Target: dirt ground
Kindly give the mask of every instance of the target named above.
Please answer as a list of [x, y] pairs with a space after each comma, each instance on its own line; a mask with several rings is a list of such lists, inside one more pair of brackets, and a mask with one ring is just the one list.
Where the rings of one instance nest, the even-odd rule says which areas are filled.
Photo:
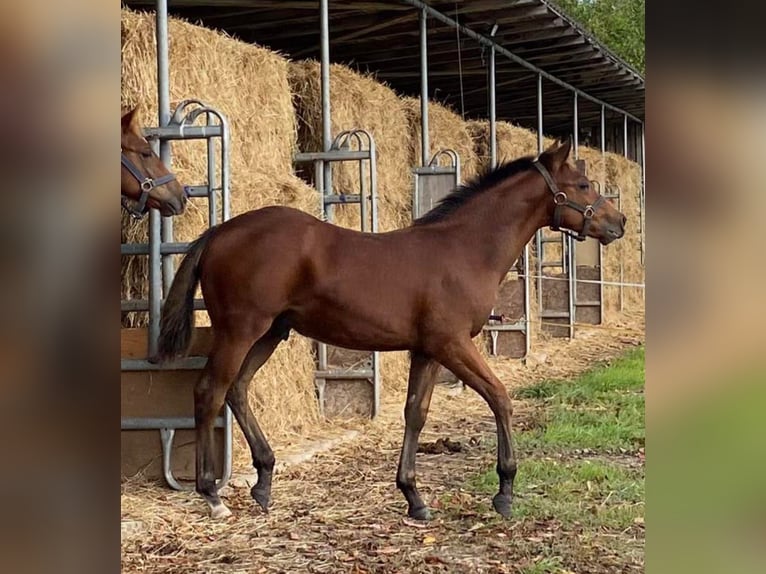
[[[638, 523], [622, 532], [586, 530], [578, 525], [563, 527], [555, 516], [525, 516], [504, 521], [491, 510], [490, 496], [470, 488], [470, 478], [495, 466], [495, 422], [487, 406], [469, 389], [455, 396], [437, 388], [421, 444], [444, 439], [460, 442], [460, 452], [420, 453], [417, 460], [418, 487], [435, 516], [428, 524], [406, 519], [406, 505], [394, 482], [403, 430], [401, 397], [385, 396], [383, 412], [375, 421], [357, 424], [358, 434], [332, 449], [315, 455], [312, 459], [283, 469], [275, 475], [270, 513], [264, 514], [252, 501], [246, 481], [236, 476], [249, 469], [235, 468], [235, 478], [225, 490], [225, 501], [235, 515], [222, 522], [210, 522], [204, 502], [195, 493], [182, 493], [134, 481], [122, 484], [122, 572], [203, 573], [379, 573], [438, 572], [514, 573], [575, 572], [579, 574], [643, 572], [644, 525]], [[627, 328], [582, 330], [573, 341], [553, 341], [536, 349], [526, 366], [519, 361], [493, 359], [492, 367], [511, 390], [549, 377], [565, 377], [577, 374], [596, 362], [614, 357], [643, 340], [643, 324]], [[535, 411], [528, 403], [516, 401], [513, 430], [519, 431], [535, 423]], [[563, 562], [546, 563], [544, 555], [564, 556]], [[643, 464], [627, 454], [625, 464]]]

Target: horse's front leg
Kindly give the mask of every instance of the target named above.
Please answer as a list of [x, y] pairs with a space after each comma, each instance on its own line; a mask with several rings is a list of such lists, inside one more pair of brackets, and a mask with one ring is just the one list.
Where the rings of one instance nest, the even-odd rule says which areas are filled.
[[513, 487], [517, 466], [512, 443], [511, 426], [512, 405], [507, 390], [489, 368], [470, 339], [451, 342], [441, 346], [436, 358], [462, 381], [485, 399], [495, 416], [497, 428], [497, 471], [499, 479], [499, 491], [493, 499], [493, 506], [498, 513], [505, 517], [510, 517], [513, 494]]
[[408, 385], [407, 399], [405, 409], [405, 433], [401, 451], [396, 483], [408, 502], [408, 515], [413, 518], [424, 520], [430, 520], [430, 514], [419, 493], [416, 486], [415, 462], [419, 437], [425, 423], [439, 366], [437, 362], [430, 358], [414, 351], [411, 356], [411, 362]]

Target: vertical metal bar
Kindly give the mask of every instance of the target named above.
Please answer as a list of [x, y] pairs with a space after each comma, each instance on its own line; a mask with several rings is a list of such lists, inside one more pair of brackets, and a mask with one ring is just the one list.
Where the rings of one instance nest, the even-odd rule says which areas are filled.
[[544, 144], [543, 141], [543, 98], [542, 79], [542, 75], [538, 73], [537, 80], [537, 124], [538, 146], [538, 154], [542, 153]]
[[331, 218], [325, 210], [324, 193], [324, 182], [323, 178], [324, 170], [324, 162], [320, 160], [315, 162], [314, 166], [315, 170], [315, 184], [318, 192], [319, 210], [320, 215], [325, 217], [326, 221], [331, 221]]
[[639, 216], [640, 233], [641, 263], [643, 265], [645, 261], [645, 206], [645, 191], [646, 187], [645, 172], [645, 124], [640, 124], [641, 136], [641, 192], [639, 204], [640, 211]]
[[160, 325], [160, 315], [162, 295], [162, 272], [160, 248], [161, 244], [161, 217], [159, 211], [151, 208], [149, 215], [149, 323], [148, 356], [153, 356], [157, 354]]
[[[574, 338], [574, 327], [576, 311], [577, 293], [577, 280], [576, 249], [575, 242], [570, 236], [565, 236], [570, 267], [569, 280], [570, 287], [569, 292], [569, 328], [570, 338]], [[579, 122], [578, 93], [574, 91], [573, 104], [573, 133], [574, 156], [575, 160], [579, 159]]]
[[377, 184], [377, 150], [374, 138], [370, 135], [370, 168], [371, 172], [370, 179], [370, 191], [372, 232], [377, 233], [379, 228], [378, 223], [378, 207]]
[[[329, 0], [320, 0], [320, 34], [321, 60], [320, 64], [321, 74], [322, 133], [323, 145], [323, 151], [329, 152], [332, 144], [331, 121], [330, 80], [329, 30]], [[323, 162], [324, 194], [331, 194], [333, 189], [332, 184], [332, 162]], [[328, 205], [324, 210], [329, 216], [332, 212], [332, 206]]]
[[602, 157], [605, 156], [606, 149], [605, 134], [605, 106], [603, 105], [601, 106], [600, 123], [600, 137]]
[[[368, 215], [367, 198], [367, 191], [365, 166], [369, 160], [361, 160], [359, 163], [360, 191], [360, 213], [361, 231], [365, 232], [370, 230], [369, 223], [367, 220]], [[359, 148], [362, 148], [361, 143]]]
[[[538, 229], [536, 233], [537, 273], [537, 286], [538, 312], [540, 315], [540, 325], [542, 329], [543, 318], [542, 289], [543, 283], [542, 279], [543, 271], [542, 265], [544, 260], [544, 245], [542, 242], [542, 229]], [[542, 154], [544, 145], [543, 134], [543, 101], [542, 74], [537, 74], [537, 128], [538, 154]]]
[[628, 158], [628, 119], [627, 115], [624, 115], [623, 130], [623, 154], [626, 159]]
[[494, 44], [490, 47], [489, 64], [489, 102], [490, 154], [490, 167], [493, 168], [497, 166], [497, 146], [496, 123], [496, 57], [495, 47]]
[[[168, 232], [172, 234], [172, 227], [163, 226], [162, 218], [158, 210], [151, 208], [149, 219], [149, 313], [148, 352], [150, 357], [156, 354], [159, 334], [161, 303], [163, 292], [163, 259], [160, 249], [163, 238], [167, 236]], [[164, 127], [168, 123], [170, 114], [169, 105], [169, 89], [167, 15], [167, 0], [157, 0], [156, 5], [155, 30], [157, 45], [157, 68], [159, 125]], [[159, 141], [159, 157], [169, 168], [170, 162], [170, 154], [169, 141]], [[171, 275], [173, 270], [171, 266], [167, 275]]]
[[[215, 190], [216, 186], [216, 165], [215, 138], [207, 138], [207, 145], [208, 192], [209, 224], [210, 227], [216, 225], [217, 219], [217, 199]], [[206, 111], [206, 117], [207, 125], [212, 125], [212, 115]]]
[[428, 108], [428, 70], [427, 47], [427, 12], [424, 7], [420, 13], [420, 48], [421, 102], [421, 152], [422, 166], [427, 166], [430, 158]]
[[[599, 324], [603, 324], [604, 312], [604, 287], [603, 282], [604, 278], [603, 271], [603, 247], [599, 241]], [[606, 194], [606, 163], [605, 122], [605, 107], [602, 103], [600, 113], [600, 145], [602, 161], [604, 165], [604, 174], [603, 189]]]
[[230, 136], [228, 120], [224, 115], [219, 118], [221, 129], [221, 184], [222, 206], [222, 221], [228, 221], [231, 217], [231, 204], [230, 181]]
[[[168, 19], [167, 0], [157, 0], [156, 6], [155, 29], [157, 48], [158, 121], [159, 127], [165, 127], [169, 123], [170, 117], [168, 46]], [[169, 255], [161, 255], [162, 289], [168, 290], [172, 282], [174, 272], [173, 257]], [[160, 234], [156, 241], [173, 242], [173, 217], [161, 217]], [[160, 140], [159, 149], [159, 157], [170, 170], [172, 161], [170, 142], [165, 140]], [[162, 299], [162, 291], [157, 295]]]

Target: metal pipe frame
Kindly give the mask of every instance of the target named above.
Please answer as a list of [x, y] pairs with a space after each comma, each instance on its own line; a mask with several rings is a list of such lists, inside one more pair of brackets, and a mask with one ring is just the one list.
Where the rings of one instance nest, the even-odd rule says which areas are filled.
[[626, 159], [628, 159], [628, 119], [627, 115], [624, 115], [623, 130], [623, 154]]
[[[603, 324], [604, 314], [604, 286], [603, 281], [604, 277], [603, 272], [603, 247], [599, 241], [599, 300], [600, 304], [599, 309], [599, 324]], [[602, 104], [600, 108], [600, 149], [605, 168], [606, 166], [605, 162], [606, 160], [605, 125], [605, 108]], [[604, 189], [606, 189], [606, 168], [604, 171]]]
[[645, 219], [645, 191], [646, 187], [645, 168], [645, 127], [643, 123], [640, 125], [641, 135], [641, 188], [639, 202], [640, 247], [641, 264], [645, 265], [645, 228], [646, 224]]
[[538, 74], [552, 82], [564, 88], [579, 94], [579, 96], [593, 102], [604, 106], [616, 112], [626, 115], [636, 122], [640, 122], [641, 120], [621, 109], [605, 102], [580, 90], [532, 64], [500, 45], [496, 44], [494, 40], [474, 31], [442, 13], [421, 0], [403, 0], [408, 4], [425, 12], [430, 16], [449, 26], [457, 28], [465, 35], [475, 40], [480, 44], [489, 47], [495, 46], [498, 52], [517, 64]]
[[[496, 55], [494, 43], [490, 48], [489, 59], [489, 79], [488, 83], [489, 99], [489, 123], [490, 163], [490, 168], [495, 168], [497, 165], [497, 144], [496, 121]], [[493, 37], [497, 27], [494, 27], [492, 35]]]
[[[326, 180], [320, 177], [322, 172], [327, 173], [326, 166], [339, 161], [359, 161], [360, 191], [359, 195], [347, 196], [347, 203], [360, 203], [361, 232], [378, 233], [377, 184], [377, 151], [375, 141], [371, 133], [363, 129], [352, 129], [340, 132], [331, 142], [325, 152], [296, 154], [294, 158], [296, 162], [313, 162], [315, 167], [315, 180], [322, 212], [328, 222], [332, 222], [332, 212], [330, 208], [338, 196], [328, 193], [325, 187]], [[315, 372], [315, 387], [320, 408], [320, 412], [324, 417], [324, 398], [327, 379], [343, 379], [370, 378], [373, 386], [373, 419], [380, 411], [380, 355], [378, 351], [371, 352], [371, 370], [334, 371], [328, 370], [327, 357], [327, 344], [317, 341], [317, 368]], [[365, 163], [369, 170], [369, 197], [365, 175]], [[352, 141], [356, 141], [357, 150], [352, 149]], [[367, 207], [368, 199], [370, 203], [369, 211]]]
[[[158, 115], [158, 126], [165, 127], [170, 121], [169, 67], [168, 50], [168, 13], [166, 0], [157, 0], [157, 5], [155, 23], [155, 30], [157, 46]], [[162, 291], [169, 291], [174, 273], [173, 259], [169, 256], [161, 256]], [[162, 242], [173, 242], [173, 221], [172, 217], [161, 217], [160, 230]], [[159, 156], [168, 169], [172, 171], [172, 159], [169, 141], [159, 140]]]
[[428, 13], [426, 9], [422, 7], [419, 17], [420, 62], [421, 86], [420, 102], [421, 110], [421, 165], [426, 166], [430, 156], [429, 133], [428, 87], [428, 71], [427, 48], [427, 21]]
[[[330, 151], [332, 143], [331, 118], [330, 79], [330, 56], [329, 33], [329, 0], [320, 0], [320, 71], [322, 118], [322, 131], [323, 151]], [[332, 194], [333, 189], [332, 180], [332, 165], [324, 162], [323, 166], [324, 194]], [[326, 206], [327, 214], [331, 216], [333, 209], [331, 205]]]
[[[542, 292], [543, 258], [543, 252], [542, 231], [541, 229], [536, 232], [535, 242], [536, 240], [537, 266], [537, 285], [538, 311], [540, 315], [540, 327], [542, 328], [543, 319]], [[543, 123], [543, 97], [542, 74], [537, 74], [537, 127], [538, 155], [542, 153], [544, 148]]]
[[[564, 246], [566, 249], [569, 261], [569, 291], [568, 295], [569, 313], [569, 333], [570, 339], [574, 338], [575, 332], [574, 326], [575, 322], [577, 294], [577, 282], [576, 247], [575, 242], [570, 236], [563, 236], [564, 240]], [[574, 156], [575, 162], [579, 157], [579, 122], [578, 93], [574, 91], [573, 98], [573, 133]]]

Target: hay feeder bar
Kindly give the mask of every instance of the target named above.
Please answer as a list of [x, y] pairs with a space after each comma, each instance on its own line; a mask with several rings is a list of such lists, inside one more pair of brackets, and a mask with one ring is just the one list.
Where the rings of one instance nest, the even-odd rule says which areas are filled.
[[[190, 436], [195, 427], [193, 411], [187, 403], [185, 409], [178, 405], [167, 404], [148, 410], [154, 413], [165, 408], [174, 413], [185, 410], [187, 416], [145, 416], [139, 413], [147, 407], [140, 400], [154, 401], [153, 393], [167, 394], [156, 388], [168, 385], [184, 386], [188, 396], [195, 381], [206, 364], [205, 349], [197, 356], [189, 356], [161, 366], [147, 360], [156, 350], [162, 296], [169, 288], [175, 272], [171, 256], [185, 253], [191, 243], [173, 241], [172, 218], [164, 218], [158, 223], [156, 213], [150, 213], [149, 242], [144, 244], [121, 244], [121, 256], [150, 256], [150, 278], [149, 299], [123, 300], [120, 307], [123, 312], [149, 312], [149, 326], [146, 338], [147, 353], [141, 358], [121, 358], [121, 370], [131, 391], [126, 408], [133, 413], [121, 418], [121, 431], [159, 431], [161, 456], [161, 471], [155, 467], [148, 475], [154, 476], [160, 472], [167, 484], [175, 490], [190, 490], [192, 485], [182, 483], [176, 476], [175, 467], [184, 468], [188, 477], [190, 465], [190, 452], [177, 465], [174, 459], [174, 440], [179, 430]], [[219, 193], [221, 221], [230, 219], [229, 155], [229, 133], [227, 119], [217, 110], [198, 100], [188, 98], [179, 104], [165, 126], [144, 128], [144, 134], [154, 146], [170, 141], [207, 140], [208, 175], [206, 184], [186, 187], [190, 198], [205, 199], [208, 203], [208, 226], [212, 227], [219, 222]], [[219, 487], [225, 485], [232, 475], [232, 413], [226, 405], [215, 423], [216, 433], [223, 433], [223, 450], [218, 454], [220, 469]], [[133, 446], [133, 450], [149, 450], [147, 441], [145, 437]], [[129, 455], [132, 461], [150, 456], [145, 452]], [[203, 299], [195, 299], [195, 310], [205, 310]], [[220, 140], [220, 157], [216, 151], [215, 139]], [[216, 178], [220, 162], [221, 185]], [[205, 124], [195, 125], [200, 119], [204, 119]], [[126, 448], [131, 449], [130, 438]], [[163, 160], [168, 162], [168, 153]], [[136, 354], [132, 348], [129, 354]]]
[[[358, 204], [360, 208], [360, 230], [364, 233], [378, 233], [377, 180], [377, 152], [373, 136], [365, 129], [353, 129], [340, 132], [332, 141], [327, 152], [304, 152], [295, 154], [294, 163], [313, 163], [321, 210], [328, 223], [333, 221], [333, 206]], [[381, 385], [380, 374], [380, 352], [362, 353], [329, 346], [321, 342], [316, 342], [317, 354], [317, 369], [315, 373], [315, 385], [320, 412], [324, 417], [331, 418], [353, 414], [374, 418], [379, 414]], [[332, 194], [331, 166], [334, 162], [358, 161], [360, 187], [359, 194]], [[341, 358], [342, 368], [336, 368], [330, 365], [332, 361], [328, 355]], [[366, 356], [360, 359], [360, 353]]]

